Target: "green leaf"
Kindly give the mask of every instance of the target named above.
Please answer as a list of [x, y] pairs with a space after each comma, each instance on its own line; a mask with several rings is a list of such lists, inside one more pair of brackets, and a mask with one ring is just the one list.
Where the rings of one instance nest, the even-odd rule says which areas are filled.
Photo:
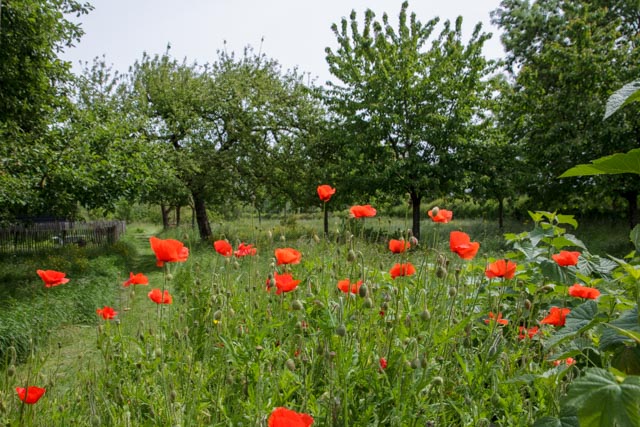
[[629, 376], [619, 383], [611, 373], [603, 369], [597, 368], [586, 369], [584, 375], [571, 383], [566, 400], [564, 404], [569, 407], [577, 408], [578, 417], [581, 427], [630, 426], [640, 425], [640, 376]]
[[575, 408], [571, 407], [562, 407], [559, 417], [546, 416], [535, 421], [533, 427], [580, 427], [580, 426]]
[[640, 149], [634, 149], [626, 153], [619, 153], [593, 160], [591, 164], [584, 164], [578, 165], [564, 172], [559, 178], [607, 174], [612, 174], [631, 173], [640, 174]]
[[612, 322], [606, 324], [600, 339], [599, 348], [602, 350], [606, 350], [614, 346], [619, 344], [632, 342], [633, 340], [626, 336], [619, 333], [614, 327], [628, 331], [640, 333], [640, 323], [638, 320], [638, 310], [637, 306], [635, 308], [623, 312], [619, 318]]
[[616, 351], [611, 360], [611, 365], [618, 370], [627, 375], [640, 375], [640, 347], [636, 346], [623, 346]]
[[607, 119], [619, 109], [633, 102], [640, 100], [640, 80], [637, 80], [625, 85], [610, 96], [607, 102], [605, 114], [603, 120]]
[[637, 251], [640, 251], [640, 225], [636, 225], [632, 230], [630, 233], [630, 239]]
[[556, 214], [556, 219], [558, 224], [568, 224], [572, 226], [577, 229], [578, 227], [578, 222], [575, 220], [574, 215], [560, 214]]
[[565, 326], [557, 330], [558, 331], [546, 341], [544, 345], [547, 349], [567, 340], [571, 339], [601, 322], [597, 303], [594, 301], [588, 301], [573, 309], [567, 316]]

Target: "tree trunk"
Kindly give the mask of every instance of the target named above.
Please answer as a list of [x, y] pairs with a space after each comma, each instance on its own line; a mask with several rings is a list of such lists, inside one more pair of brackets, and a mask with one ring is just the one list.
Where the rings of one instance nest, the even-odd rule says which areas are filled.
[[410, 192], [410, 195], [412, 207], [412, 232], [415, 237], [420, 241], [420, 233], [421, 229], [420, 227], [421, 215], [420, 208], [421, 200], [422, 196], [417, 194], [413, 192]]
[[197, 192], [192, 192], [196, 219], [198, 226], [200, 237], [203, 240], [208, 240], [211, 238], [212, 234], [210, 226], [206, 209], [206, 205], [204, 200], [201, 194]]
[[504, 225], [504, 198], [500, 196], [498, 196], [498, 216], [499, 228], [502, 232]]
[[624, 193], [624, 197], [627, 201], [628, 205], [627, 218], [631, 230], [638, 224], [639, 220], [638, 197], [638, 191], [630, 191]]
[[180, 225], [181, 217], [181, 206], [177, 205], [175, 208], [176, 226], [177, 227], [181, 226]]
[[169, 213], [170, 207], [165, 207], [165, 205], [164, 204], [160, 204], [162, 216], [163, 227], [165, 230], [169, 228]]

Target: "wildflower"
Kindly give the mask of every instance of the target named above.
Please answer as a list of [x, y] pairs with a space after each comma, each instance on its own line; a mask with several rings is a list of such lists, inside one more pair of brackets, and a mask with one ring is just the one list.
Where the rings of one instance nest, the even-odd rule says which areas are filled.
[[100, 308], [96, 309], [96, 313], [104, 319], [107, 320], [113, 319], [118, 313], [111, 307], [107, 306], [102, 307], [104, 308]]
[[507, 319], [503, 319], [502, 316], [502, 312], [498, 313], [497, 318], [493, 312], [489, 312], [488, 314], [488, 318], [483, 321], [487, 324], [489, 324], [493, 321], [501, 325], [507, 325], [509, 321]]
[[575, 359], [570, 357], [567, 358], [563, 360], [558, 359], [553, 361], [553, 365], [556, 366], [558, 366], [563, 362], [568, 366], [575, 364]]
[[582, 298], [587, 299], [596, 299], [600, 296], [600, 292], [598, 289], [584, 286], [581, 284], [577, 283], [569, 288], [568, 292], [570, 296]]
[[409, 242], [402, 239], [400, 240], [395, 239], [391, 239], [389, 242], [389, 250], [393, 253], [402, 253], [406, 250], [410, 248], [410, 246], [411, 246]]
[[397, 263], [391, 268], [390, 273], [392, 278], [394, 279], [400, 276], [410, 276], [416, 273], [416, 269], [411, 263], [407, 263], [401, 264]]
[[37, 273], [44, 282], [46, 288], [53, 287], [63, 284], [68, 283], [70, 279], [66, 278], [66, 273], [56, 271], [52, 270], [37, 270]]
[[375, 216], [377, 212], [375, 208], [371, 207], [371, 205], [355, 205], [350, 208], [350, 216], [354, 218], [373, 217]]
[[26, 389], [22, 387], [16, 387], [15, 389], [18, 395], [19, 399], [27, 404], [35, 404], [45, 393], [47, 389], [34, 386], [28, 386]]
[[450, 234], [450, 250], [456, 253], [460, 258], [468, 260], [473, 259], [477, 253], [480, 246], [479, 242], [471, 242], [469, 235], [463, 232], [457, 231], [452, 231]]
[[332, 195], [335, 194], [336, 190], [330, 186], [325, 184], [326, 185], [321, 185], [317, 187], [317, 192], [320, 199], [322, 201], [326, 203], [330, 200]]
[[382, 356], [379, 360], [379, 365], [381, 370], [385, 370], [386, 369], [388, 365], [387, 360], [383, 357]]
[[306, 427], [310, 426], [314, 423], [314, 419], [310, 415], [293, 411], [283, 407], [276, 407], [271, 413], [268, 419], [268, 427]]
[[519, 333], [518, 338], [521, 340], [525, 339], [528, 336], [529, 339], [532, 339], [535, 335], [539, 333], [539, 327], [537, 326], [532, 327], [528, 329], [523, 326], [519, 326], [518, 329]]
[[248, 244], [248, 245], [243, 242], [239, 244], [238, 248], [234, 253], [235, 257], [255, 256], [257, 252], [257, 248], [253, 247], [253, 244]]
[[128, 287], [131, 285], [147, 285], [148, 283], [148, 278], [142, 273], [138, 273], [134, 275], [134, 273], [130, 271], [130, 276], [128, 280], [126, 280], [123, 284], [124, 287]]
[[560, 266], [564, 267], [565, 266], [574, 266], [578, 263], [578, 259], [581, 253], [577, 251], [566, 251], [562, 250], [559, 254], [553, 254], [552, 257], [555, 262]]
[[299, 264], [301, 260], [301, 253], [295, 249], [289, 248], [280, 248], [275, 250], [275, 256], [277, 260], [277, 265], [288, 264]]
[[273, 279], [267, 279], [267, 290], [269, 291], [273, 285], [272, 286], [272, 281], [276, 282], [275, 283], [275, 287], [277, 288], [276, 295], [278, 295], [284, 292], [289, 292], [295, 290], [297, 286], [300, 282], [300, 280], [294, 280], [291, 274], [279, 274], [275, 271]]
[[511, 279], [514, 277], [517, 265], [513, 262], [502, 259], [489, 264], [486, 269], [485, 272], [486, 277], [490, 279], [495, 278], [500, 278]]
[[345, 279], [340, 281], [339, 281], [337, 286], [342, 292], [355, 294], [359, 293], [360, 288], [362, 285], [362, 280], [360, 280], [356, 283], [350, 283], [349, 279]]
[[154, 236], [150, 238], [151, 247], [156, 256], [158, 267], [162, 267], [165, 262], [184, 262], [188, 259], [189, 252], [188, 248], [186, 248], [182, 242], [172, 239], [159, 239]]
[[445, 209], [440, 209], [436, 207], [428, 211], [428, 214], [432, 221], [438, 223], [447, 223], [452, 220], [453, 212]]
[[552, 307], [551, 306], [549, 315], [540, 321], [541, 324], [548, 324], [556, 326], [564, 326], [566, 321], [566, 316], [572, 311], [568, 308], [564, 308]]
[[233, 249], [231, 245], [228, 241], [224, 240], [218, 240], [213, 243], [215, 251], [217, 252], [221, 255], [226, 257], [230, 257], [233, 253]]
[[166, 289], [163, 294], [163, 292], [159, 289], [155, 288], [148, 293], [148, 297], [153, 301], [158, 304], [172, 304], [172, 297]]

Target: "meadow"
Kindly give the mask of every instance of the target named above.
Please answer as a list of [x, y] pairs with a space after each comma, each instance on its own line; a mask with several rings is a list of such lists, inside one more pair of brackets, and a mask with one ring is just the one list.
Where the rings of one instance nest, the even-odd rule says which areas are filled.
[[[334, 219], [328, 236], [323, 236], [321, 220], [221, 222], [213, 225], [217, 243], [200, 241], [190, 227], [165, 231], [148, 224], [129, 224], [127, 236], [111, 248], [90, 251], [72, 247], [40, 256], [4, 259], [1, 267], [3, 298], [0, 307], [0, 423], [7, 425], [227, 426], [302, 425], [337, 426], [640, 426], [640, 324], [637, 311], [639, 270], [636, 254], [640, 234], [600, 227], [598, 232], [586, 230], [572, 216], [533, 211], [526, 224], [507, 224], [505, 236], [492, 224], [476, 220], [424, 221], [420, 242], [411, 237], [406, 221], [376, 217]], [[36, 269], [62, 271], [70, 281], [46, 287], [36, 273]], [[590, 251], [592, 245], [624, 253]], [[281, 407], [304, 415], [295, 416], [274, 410]], [[149, 237], [158, 236], [154, 252]], [[38, 387], [26, 393], [19, 388]]]

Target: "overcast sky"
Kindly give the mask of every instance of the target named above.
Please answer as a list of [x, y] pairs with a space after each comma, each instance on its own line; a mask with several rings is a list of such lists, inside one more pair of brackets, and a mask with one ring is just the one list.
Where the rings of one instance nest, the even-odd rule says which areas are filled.
[[[336, 48], [336, 41], [330, 26], [355, 10], [361, 23], [366, 9], [372, 9], [379, 19], [387, 11], [393, 27], [397, 29], [397, 18], [403, 0], [181, 0], [89, 0], [95, 10], [80, 18], [85, 35], [77, 46], [67, 50], [62, 57], [72, 62], [75, 71], [81, 70], [80, 61], [92, 61], [94, 57], [104, 55], [107, 63], [112, 64], [114, 69], [125, 72], [145, 51], [151, 55], [163, 53], [169, 43], [173, 58], [201, 63], [215, 62], [219, 48], [240, 53], [248, 44], [276, 60], [286, 69], [298, 67], [299, 71], [309, 73], [320, 85], [330, 78], [324, 52], [326, 47]], [[485, 31], [493, 33], [493, 38], [485, 45], [485, 55], [490, 58], [502, 57], [503, 53], [497, 30], [490, 25], [490, 12], [498, 7], [500, 0], [414, 0], [409, 2], [409, 8], [423, 24], [435, 16], [453, 21], [459, 15], [463, 16], [463, 27], [465, 35], [469, 36], [476, 23], [482, 22]]]

